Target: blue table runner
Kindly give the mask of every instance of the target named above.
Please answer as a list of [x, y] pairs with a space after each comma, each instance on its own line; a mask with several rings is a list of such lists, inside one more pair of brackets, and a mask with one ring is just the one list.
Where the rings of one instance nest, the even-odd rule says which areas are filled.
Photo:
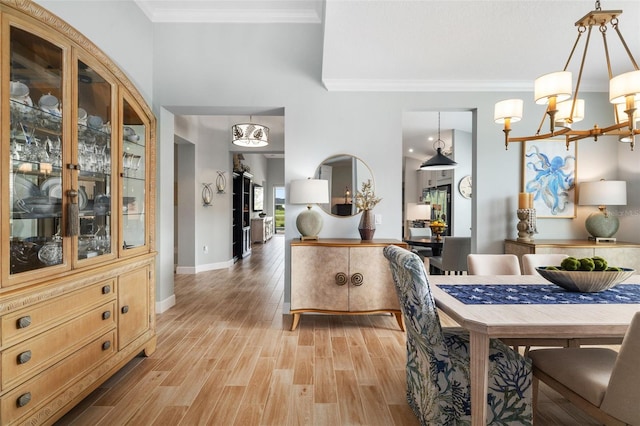
[[480, 285], [437, 285], [440, 289], [467, 305], [484, 304], [635, 304], [640, 303], [640, 285], [628, 284], [621, 284], [605, 291], [594, 293], [588, 293], [570, 292], [552, 284], [521, 285], [517, 284], [497, 285], [484, 284]]

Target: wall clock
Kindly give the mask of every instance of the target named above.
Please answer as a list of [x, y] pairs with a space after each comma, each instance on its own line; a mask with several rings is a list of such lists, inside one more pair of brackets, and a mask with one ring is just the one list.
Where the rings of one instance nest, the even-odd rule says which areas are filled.
[[465, 198], [470, 199], [472, 196], [472, 179], [470, 175], [467, 175], [460, 179], [458, 186], [458, 189], [461, 195]]

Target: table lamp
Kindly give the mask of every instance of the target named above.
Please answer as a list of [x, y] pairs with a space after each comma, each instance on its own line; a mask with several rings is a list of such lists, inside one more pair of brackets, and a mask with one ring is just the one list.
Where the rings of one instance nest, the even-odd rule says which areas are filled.
[[316, 211], [312, 209], [312, 204], [329, 203], [328, 180], [312, 179], [308, 179], [292, 180], [289, 189], [289, 202], [292, 204], [307, 204], [307, 209], [299, 214], [296, 220], [296, 226], [301, 235], [301, 240], [317, 240], [323, 225], [323, 220], [321, 215]]
[[605, 207], [608, 205], [626, 205], [627, 201], [626, 186], [626, 181], [613, 181], [602, 180], [593, 182], [584, 182], [579, 185], [579, 205], [595, 205], [599, 206], [599, 212], [594, 212], [586, 219], [585, 224], [586, 229], [593, 238], [597, 241], [603, 240], [616, 241], [613, 237], [618, 230], [619, 226], [619, 221], [617, 217], [610, 214]]

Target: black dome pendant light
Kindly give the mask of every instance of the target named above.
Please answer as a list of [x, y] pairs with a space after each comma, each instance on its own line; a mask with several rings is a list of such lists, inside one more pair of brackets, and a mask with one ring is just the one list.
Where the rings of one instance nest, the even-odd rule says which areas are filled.
[[458, 163], [454, 161], [442, 154], [442, 150], [445, 146], [444, 142], [440, 136], [440, 112], [438, 112], [438, 139], [435, 141], [433, 146], [436, 150], [436, 154], [432, 157], [423, 163], [420, 167], [421, 170], [446, 170], [456, 168]]

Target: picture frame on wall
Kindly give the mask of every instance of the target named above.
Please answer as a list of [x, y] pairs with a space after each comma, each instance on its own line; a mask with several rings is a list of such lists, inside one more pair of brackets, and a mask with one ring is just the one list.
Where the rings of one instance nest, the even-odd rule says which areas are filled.
[[261, 185], [255, 184], [253, 186], [253, 211], [257, 212], [259, 211], [263, 211], [264, 207], [264, 193], [263, 188]]
[[575, 194], [577, 162], [577, 143], [571, 143], [568, 149], [564, 139], [524, 141], [522, 149], [522, 192], [533, 194], [533, 207], [538, 218], [576, 218]]

